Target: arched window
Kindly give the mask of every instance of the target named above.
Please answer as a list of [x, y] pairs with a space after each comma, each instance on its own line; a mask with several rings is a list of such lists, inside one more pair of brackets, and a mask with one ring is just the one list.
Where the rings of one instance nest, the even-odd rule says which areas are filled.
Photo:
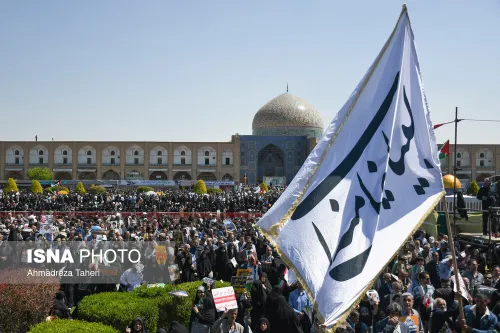
[[92, 154], [91, 150], [88, 150], [87, 152], [87, 156], [91, 156]]
[[186, 155], [186, 152], [185, 151], [181, 151], [181, 154], [179, 155], [184, 156]]
[[14, 155], [19, 156], [20, 154], [19, 150], [15, 150]]
[[134, 153], [135, 156], [138, 156], [139, 155], [139, 151], [137, 150], [135, 150]]
[[457, 158], [462, 158], [462, 154], [461, 153], [457, 153]]
[[158, 156], [162, 156], [162, 151], [158, 150], [157, 154]]
[[208, 151], [205, 151], [204, 155], [207, 156], [211, 155], [209, 154], [211, 153], [207, 150]]
[[43, 150], [39, 150], [38, 154], [41, 156], [45, 155], [44, 154]]
[[485, 158], [485, 154], [484, 153], [480, 153], [480, 157], [479, 155], [480, 158]]
[[111, 156], [115, 156], [116, 153], [113, 149], [110, 154]]

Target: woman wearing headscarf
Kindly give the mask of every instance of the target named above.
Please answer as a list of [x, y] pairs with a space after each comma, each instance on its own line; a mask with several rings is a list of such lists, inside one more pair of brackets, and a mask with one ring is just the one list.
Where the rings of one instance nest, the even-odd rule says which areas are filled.
[[260, 281], [262, 282], [265, 293], [269, 296], [270, 295], [272, 291], [272, 287], [270, 281], [268, 280], [267, 273], [263, 272], [260, 276]]
[[[214, 276], [218, 279], [223, 279], [224, 277], [224, 273], [226, 268], [226, 264], [229, 260], [227, 249], [226, 245], [222, 239], [219, 239], [218, 243], [218, 247], [215, 251], [216, 255], [215, 259]], [[227, 281], [231, 281], [229, 280], [224, 280]]]
[[200, 252], [200, 255], [197, 261], [197, 265], [198, 265], [197, 270], [200, 279], [201, 278], [208, 277], [210, 273], [212, 270], [212, 265], [210, 256], [209, 256], [211, 251], [213, 251], [213, 249], [211, 249], [207, 246], [205, 246], [203, 250], [203, 251]]
[[184, 326], [177, 321], [172, 321], [170, 329], [168, 332], [169, 333], [189, 333], [189, 329]]
[[231, 260], [228, 260], [225, 265], [224, 276], [223, 274], [222, 280], [225, 281], [231, 281], [232, 276], [235, 276], [236, 272], [235, 266], [233, 264]]
[[62, 319], [67, 318], [71, 318], [70, 310], [66, 305], [64, 299], [66, 294], [62, 291], [58, 291], [60, 292], [57, 292], [55, 298], [52, 308], [52, 314], [57, 317]]
[[237, 301], [238, 305], [238, 315], [236, 321], [237, 322], [243, 326], [245, 326], [246, 322], [246, 317], [248, 313], [247, 311], [251, 309], [252, 308], [252, 304], [250, 299], [247, 295], [247, 291], [245, 290], [244, 289]]
[[148, 331], [145, 326], [142, 319], [140, 318], [135, 318], [131, 323], [126, 329], [125, 332], [128, 333], [148, 333]]
[[255, 331], [257, 329], [260, 318], [264, 317], [266, 307], [267, 295], [260, 280], [255, 280], [252, 285], [251, 294], [251, 300], [252, 308], [250, 316], [251, 316], [252, 327]]
[[257, 333], [271, 333], [269, 320], [266, 318], [261, 318], [259, 321], [258, 326], [255, 331]]
[[303, 333], [302, 329], [301, 329], [298, 317], [294, 310], [290, 306], [285, 298], [281, 293], [281, 288], [278, 286], [274, 286], [271, 295], [267, 298], [266, 309], [266, 316], [269, 320], [270, 324], [273, 328], [273, 333]]
[[299, 317], [299, 319], [300, 325], [304, 333], [310, 333], [313, 323], [313, 311], [312, 307], [306, 307], [302, 309], [302, 310], [298, 317]]
[[197, 290], [197, 294], [193, 303], [190, 320], [190, 325], [189, 329], [191, 333], [195, 327], [211, 327], [215, 321], [216, 315], [215, 305], [211, 297], [207, 297], [205, 287], [201, 286]]

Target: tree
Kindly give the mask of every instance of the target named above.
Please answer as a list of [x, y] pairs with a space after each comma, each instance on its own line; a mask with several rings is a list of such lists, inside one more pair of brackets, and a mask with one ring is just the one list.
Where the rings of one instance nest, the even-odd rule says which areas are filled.
[[197, 194], [207, 194], [207, 189], [206, 185], [203, 180], [198, 180], [194, 187], [194, 192]]
[[10, 193], [11, 191], [18, 192], [19, 192], [16, 182], [13, 178], [9, 178], [5, 187], [4, 188], [4, 192], [6, 193]]
[[35, 194], [41, 194], [43, 193], [43, 189], [39, 181], [37, 180], [33, 180], [31, 186], [31, 192]]
[[82, 195], [87, 193], [87, 191], [86, 191], [82, 182], [78, 182], [78, 183], [75, 190], [77, 193]]
[[475, 180], [472, 180], [469, 185], [467, 191], [468, 194], [476, 196], [479, 190], [479, 186]]
[[268, 188], [267, 184], [264, 182], [263, 181], [260, 185], [261, 192], [267, 192], [269, 191]]
[[154, 191], [154, 188], [153, 187], [145, 186], [140, 186], [137, 188], [137, 192], [140, 193]]
[[45, 167], [36, 167], [29, 169], [27, 173], [28, 177], [32, 180], [52, 180], [54, 176], [52, 171], [49, 168]]
[[102, 186], [92, 184], [89, 189], [89, 192], [92, 194], [102, 194], [106, 193], [106, 189]]

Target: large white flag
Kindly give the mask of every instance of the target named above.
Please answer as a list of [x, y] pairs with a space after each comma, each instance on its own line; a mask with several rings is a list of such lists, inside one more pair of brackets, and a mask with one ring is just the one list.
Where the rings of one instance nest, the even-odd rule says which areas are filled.
[[437, 148], [423, 87], [413, 34], [406, 8], [404, 8], [393, 32], [376, 59], [347, 102], [329, 125], [324, 135], [285, 192], [258, 224], [279, 247], [286, 262], [296, 271], [298, 279], [304, 281], [306, 289], [315, 300], [315, 306], [327, 328], [344, 318], [406, 239], [415, 230], [444, 194]]

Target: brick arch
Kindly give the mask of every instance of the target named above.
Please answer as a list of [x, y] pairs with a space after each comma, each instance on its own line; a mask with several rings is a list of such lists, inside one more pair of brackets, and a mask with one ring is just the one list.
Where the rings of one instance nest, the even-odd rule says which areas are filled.
[[174, 180], [182, 180], [182, 176], [184, 176], [184, 180], [191, 180], [192, 178], [190, 174], [188, 172], [184, 171], [181, 171], [174, 174]]
[[168, 178], [167, 174], [165, 172], [161, 171], [155, 171], [151, 173], [149, 179], [152, 180], [167, 180]]
[[210, 172], [202, 172], [198, 175], [197, 179], [199, 180], [210, 181], [216, 181], [217, 179], [216, 175], [214, 173]]
[[234, 180], [233, 176], [228, 173], [226, 173], [222, 178], [223, 181], [232, 181]]
[[73, 178], [71, 173], [69, 172], [63, 171], [65, 172], [56, 172], [54, 175], [54, 179], [57, 180], [72, 180]]
[[107, 171], [103, 173], [102, 178], [104, 180], [120, 180], [120, 176], [116, 171], [112, 170], [107, 170]]
[[7, 171], [5, 175], [5, 179], [12, 178], [15, 180], [23, 180], [24, 178], [23, 173], [20, 171]]
[[97, 179], [96, 174], [95, 172], [79, 172], [78, 175], [78, 180], [95, 180]]

